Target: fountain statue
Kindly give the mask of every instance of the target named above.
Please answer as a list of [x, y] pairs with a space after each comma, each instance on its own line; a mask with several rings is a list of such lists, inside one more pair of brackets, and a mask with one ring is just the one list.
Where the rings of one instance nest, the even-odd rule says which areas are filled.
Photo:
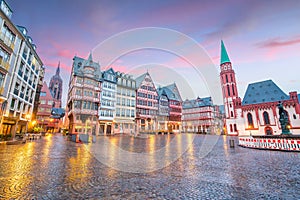
[[291, 135], [291, 133], [288, 125], [289, 125], [288, 117], [286, 113], [287, 112], [284, 112], [283, 104], [280, 101], [279, 104], [277, 106], [279, 109], [279, 120], [281, 127], [282, 131], [281, 135]]

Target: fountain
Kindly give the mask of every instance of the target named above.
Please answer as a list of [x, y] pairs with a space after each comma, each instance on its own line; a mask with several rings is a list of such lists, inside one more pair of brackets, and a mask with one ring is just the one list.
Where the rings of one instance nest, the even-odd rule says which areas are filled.
[[239, 146], [250, 148], [263, 149], [271, 150], [290, 151], [300, 151], [300, 136], [298, 135], [293, 135], [290, 131], [290, 125], [287, 114], [284, 110], [283, 104], [280, 101], [277, 106], [279, 110], [279, 121], [281, 128], [282, 131], [280, 135], [267, 135], [257, 136], [239, 137]]

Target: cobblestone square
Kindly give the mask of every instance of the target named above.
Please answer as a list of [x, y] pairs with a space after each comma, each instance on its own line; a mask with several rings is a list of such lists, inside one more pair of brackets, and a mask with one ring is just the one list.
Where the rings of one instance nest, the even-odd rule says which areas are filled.
[[[147, 173], [133, 173], [116, 170], [99, 161], [90, 150], [94, 143], [84, 144], [74, 143], [59, 135], [46, 136], [41, 139], [21, 145], [0, 145], [0, 198], [7, 199], [296, 199], [300, 199], [299, 153], [255, 150], [242, 148], [235, 145], [235, 148], [229, 148], [229, 137], [180, 134], [182, 135], [152, 135], [147, 138], [135, 138], [127, 136], [113, 136], [109, 137], [101, 136], [97, 137], [97, 141], [108, 140], [113, 145], [105, 152], [112, 163], [116, 157], [112, 148], [120, 147], [125, 151], [138, 153], [156, 151], [177, 137], [181, 140], [189, 139], [195, 136], [191, 146], [175, 161], [160, 169]], [[215, 138], [217, 142], [204, 158], [201, 153], [205, 147], [204, 142], [207, 138]], [[166, 153], [171, 154], [181, 148], [181, 143], [178, 143], [176, 149], [167, 148]], [[158, 161], [156, 160], [148, 160], [149, 165]], [[127, 162], [138, 162], [129, 158]]]

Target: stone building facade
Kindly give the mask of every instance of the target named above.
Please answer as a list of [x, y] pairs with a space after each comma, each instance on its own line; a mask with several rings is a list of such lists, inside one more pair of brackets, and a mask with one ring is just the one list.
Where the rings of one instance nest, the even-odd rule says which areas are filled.
[[230, 61], [226, 50], [223, 41], [221, 43], [221, 55], [220, 70], [221, 68], [220, 76], [224, 102], [225, 114], [225, 130], [228, 135], [280, 135], [282, 131], [279, 121], [279, 113], [278, 104], [281, 103], [284, 109], [284, 112], [288, 119], [288, 127], [293, 134], [300, 134], [300, 107], [298, 94], [294, 91], [290, 92], [289, 95], [285, 94], [272, 80], [268, 80], [256, 82], [249, 84], [245, 93], [243, 100], [239, 97], [237, 90], [237, 83], [231, 61]]
[[38, 99], [39, 95], [37, 95], [39, 88], [40, 79], [42, 78], [44, 69], [43, 64], [36, 51], [36, 47], [26, 28], [21, 26], [14, 25], [11, 20], [12, 11], [5, 1], [1, 0], [0, 19], [0, 93], [1, 115], [0, 131], [1, 135], [10, 136], [14, 138], [16, 134], [22, 134], [26, 132], [29, 124], [33, 116], [35, 103]]
[[199, 98], [188, 100], [183, 101], [182, 108], [182, 128], [184, 132], [210, 134], [214, 133], [215, 117], [215, 107], [213, 104], [211, 97]]
[[155, 132], [157, 129], [158, 104], [158, 94], [155, 86], [149, 73], [147, 72], [140, 76], [135, 79], [136, 81], [137, 90], [136, 97], [136, 113], [137, 117], [140, 121], [139, 125], [139, 129], [143, 132]]
[[75, 134], [80, 134], [99, 135], [99, 124], [98, 122], [100, 109], [101, 75], [100, 69], [100, 65], [92, 60], [92, 55], [90, 54], [87, 60], [76, 56], [73, 58], [73, 62], [70, 79], [69, 85], [67, 105], [67, 115], [69, 123], [69, 132]]
[[100, 134], [109, 135], [114, 134], [114, 120], [116, 108], [116, 101], [117, 81], [117, 75], [115, 71], [111, 68], [109, 69], [101, 72], [102, 74], [102, 79], [101, 103], [99, 115], [100, 130]]
[[115, 121], [114, 130], [115, 133], [126, 134], [132, 134], [134, 133], [136, 129], [135, 125], [136, 109], [135, 110], [136, 104], [136, 82], [131, 75], [119, 72], [117, 72], [117, 83], [116, 104], [116, 111], [114, 121]]

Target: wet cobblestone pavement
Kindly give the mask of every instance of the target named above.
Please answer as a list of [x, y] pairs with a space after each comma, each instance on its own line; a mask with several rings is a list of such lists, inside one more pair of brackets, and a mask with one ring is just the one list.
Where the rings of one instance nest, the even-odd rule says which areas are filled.
[[[7, 199], [300, 199], [300, 179], [299, 168], [300, 164], [299, 153], [255, 150], [242, 148], [237, 146], [233, 149], [229, 148], [228, 137], [208, 136], [207, 137], [218, 137], [217, 143], [207, 156], [201, 158], [201, 148], [205, 135], [196, 135], [191, 147], [177, 160], [164, 168], [148, 173], [132, 173], [115, 170], [100, 162], [89, 150], [91, 145], [78, 144], [68, 141], [63, 136], [56, 135], [45, 137], [39, 140], [21, 145], [0, 145], [0, 198]], [[114, 144], [128, 151], [137, 152], [145, 152], [158, 149], [175, 137], [188, 138], [192, 135], [169, 136], [165, 134], [142, 139], [123, 136], [105, 137]], [[97, 137], [97, 141], [102, 140], [105, 136]], [[113, 159], [115, 155], [107, 155]], [[135, 161], [128, 159], [128, 163]]]

